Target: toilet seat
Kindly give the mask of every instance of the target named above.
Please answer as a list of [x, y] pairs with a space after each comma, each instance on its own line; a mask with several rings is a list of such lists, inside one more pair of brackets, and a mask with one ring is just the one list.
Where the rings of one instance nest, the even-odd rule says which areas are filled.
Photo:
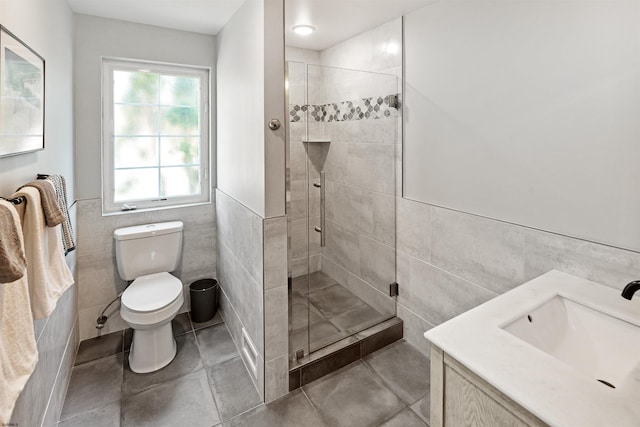
[[182, 296], [183, 287], [181, 281], [174, 276], [166, 272], [162, 272], [143, 276], [135, 279], [126, 289], [122, 295], [121, 300], [122, 307], [131, 312], [138, 313], [147, 313], [159, 311], [173, 303]]

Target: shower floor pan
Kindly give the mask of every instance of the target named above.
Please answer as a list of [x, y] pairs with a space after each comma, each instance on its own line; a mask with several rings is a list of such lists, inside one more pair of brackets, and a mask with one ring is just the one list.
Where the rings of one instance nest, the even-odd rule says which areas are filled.
[[355, 361], [402, 338], [403, 334], [403, 324], [401, 319], [377, 311], [354, 295], [350, 291], [321, 271], [311, 273], [308, 283], [305, 277], [294, 278], [291, 282], [289, 295], [291, 352], [292, 356], [300, 349], [311, 348], [311, 353], [299, 358], [291, 357], [289, 375], [289, 389], [294, 390]]

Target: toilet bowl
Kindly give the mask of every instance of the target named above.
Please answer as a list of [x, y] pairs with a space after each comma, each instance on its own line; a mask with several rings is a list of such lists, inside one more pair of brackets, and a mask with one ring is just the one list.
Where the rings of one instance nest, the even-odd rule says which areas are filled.
[[181, 257], [183, 224], [180, 220], [162, 223], [146, 224], [114, 230], [117, 266], [120, 278], [131, 282], [121, 296], [121, 317], [133, 328], [133, 340], [129, 355], [129, 366], [132, 371], [138, 373], [149, 373], [162, 368], [171, 362], [175, 356], [177, 349], [173, 336], [171, 322], [180, 309], [184, 301], [182, 281], [169, 273], [177, 268]]
[[184, 301], [182, 284], [180, 280], [168, 273], [157, 273], [140, 277], [134, 280], [124, 292], [121, 299], [121, 317], [134, 329], [133, 340], [129, 354], [129, 366], [132, 371], [138, 373], [147, 373], [160, 369], [170, 363], [176, 355], [176, 345], [172, 331], [171, 322], [178, 312]]

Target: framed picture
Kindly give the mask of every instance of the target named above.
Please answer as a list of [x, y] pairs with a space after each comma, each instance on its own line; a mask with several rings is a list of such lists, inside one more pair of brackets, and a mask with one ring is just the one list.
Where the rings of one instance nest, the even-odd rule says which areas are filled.
[[0, 25], [0, 157], [15, 155], [44, 149], [44, 116], [45, 60], [4, 27]]

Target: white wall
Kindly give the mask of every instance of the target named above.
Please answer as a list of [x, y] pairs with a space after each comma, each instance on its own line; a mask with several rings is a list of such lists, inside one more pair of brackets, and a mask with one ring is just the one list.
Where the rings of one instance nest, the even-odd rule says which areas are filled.
[[217, 36], [217, 81], [218, 129], [217, 148], [218, 152], [217, 187], [264, 218], [284, 215], [284, 125], [276, 133], [267, 129], [267, 121], [277, 117], [282, 123], [285, 117], [284, 98], [284, 50], [282, 36], [282, 0], [261, 1], [247, 0]]
[[[101, 96], [101, 57], [112, 57], [211, 67], [211, 88], [215, 79], [215, 38], [211, 36], [85, 15], [76, 15], [75, 62], [74, 67], [75, 75], [74, 90], [76, 133], [76, 172], [78, 180], [77, 199], [101, 198], [101, 109], [102, 105]], [[215, 123], [212, 119], [211, 123], [213, 147], [215, 145]], [[212, 90], [212, 105], [216, 95]], [[216, 180], [212, 180], [213, 187]]]
[[217, 153], [217, 187], [264, 218], [265, 188], [264, 114], [264, 53], [263, 49], [264, 13], [262, 2], [255, 0], [247, 0], [217, 36]]
[[21, 185], [34, 179], [37, 173], [61, 174], [66, 178], [69, 202], [74, 200], [73, 129], [72, 83], [73, 79], [72, 65], [73, 57], [73, 27], [72, 14], [65, 0], [32, 1], [6, 0], [0, 2], [0, 23], [38, 53], [46, 59], [45, 100], [45, 150], [11, 157], [0, 158], [0, 195], [8, 197]]
[[280, 130], [272, 131], [265, 126], [265, 214], [265, 218], [279, 217], [285, 215], [285, 121], [288, 117], [288, 113], [285, 103], [285, 83], [284, 10], [284, 0], [264, 0], [265, 14], [264, 42], [263, 43], [265, 59], [264, 70], [265, 101], [264, 124], [268, 123], [273, 118], [278, 119], [281, 124]]
[[[73, 156], [73, 67], [73, 41], [74, 29], [71, 11], [65, 0], [2, 0], [0, 4], [0, 23], [46, 59], [45, 91], [45, 150], [0, 159], [0, 195], [8, 197], [21, 185], [34, 179], [37, 173], [61, 174], [66, 177], [69, 203], [73, 203], [75, 186]], [[61, 410], [78, 342], [77, 313], [77, 286], [72, 286], [61, 298], [50, 317], [33, 322], [39, 355], [38, 364], [18, 400], [10, 420], [0, 420], [4, 425], [47, 426], [56, 424]], [[75, 273], [76, 252], [72, 252], [65, 259]], [[75, 227], [75, 210], [73, 205], [70, 210], [72, 222]]]
[[634, 250], [640, 250], [640, 194], [637, 190], [640, 174], [637, 163], [640, 158], [640, 128], [637, 124], [640, 113], [640, 1], [588, 2], [481, 2], [441, 2], [407, 15], [405, 23], [406, 61], [405, 126], [405, 197], [476, 214]]

